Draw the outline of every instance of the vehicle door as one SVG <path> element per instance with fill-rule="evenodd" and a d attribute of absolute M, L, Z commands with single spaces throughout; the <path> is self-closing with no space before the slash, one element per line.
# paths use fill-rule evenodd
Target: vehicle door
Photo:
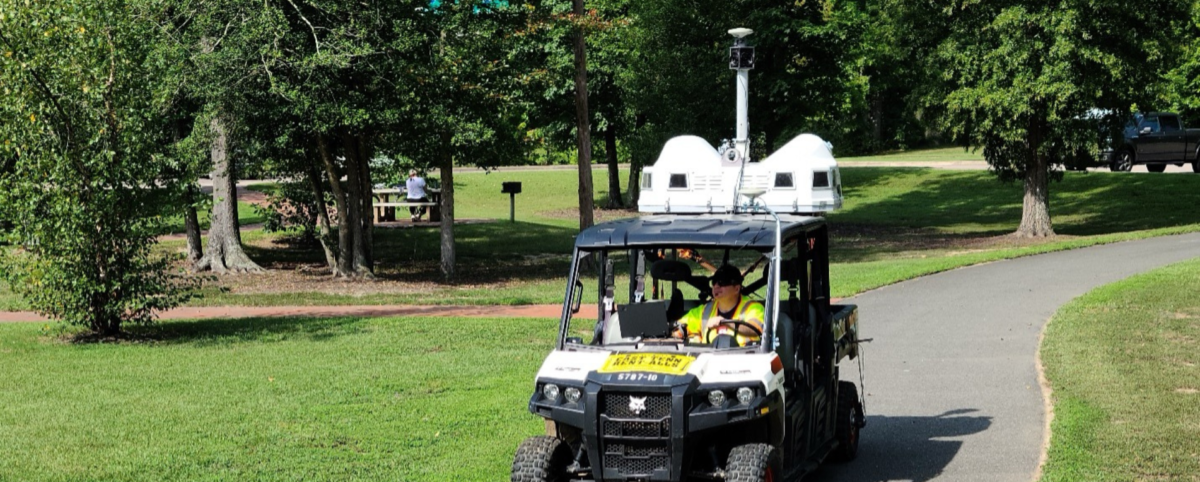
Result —
<path fill-rule="evenodd" d="M 1168 161 L 1178 161 L 1182 162 L 1186 157 L 1185 133 L 1177 115 L 1159 115 L 1159 122 L 1162 132 L 1160 143 L 1161 153 L 1161 160 Z"/>
<path fill-rule="evenodd" d="M 1149 115 L 1142 118 L 1138 124 L 1137 129 L 1138 138 L 1136 144 L 1136 154 L 1138 162 L 1154 161 L 1158 161 L 1162 160 L 1164 152 L 1162 146 L 1163 132 L 1157 115 Z"/>

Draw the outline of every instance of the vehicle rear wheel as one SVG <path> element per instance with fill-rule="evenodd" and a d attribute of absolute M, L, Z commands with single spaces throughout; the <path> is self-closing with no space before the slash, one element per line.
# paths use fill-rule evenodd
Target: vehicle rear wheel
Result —
<path fill-rule="evenodd" d="M 1160 173 L 1164 172 L 1167 166 L 1166 164 L 1147 164 L 1147 168 L 1149 172 Z"/>
<path fill-rule="evenodd" d="M 772 446 L 767 444 L 746 444 L 735 447 L 730 451 L 726 468 L 726 482 L 773 482 L 777 480 L 782 481 L 780 457 L 777 450 Z"/>
<path fill-rule="evenodd" d="M 1192 169 L 1194 173 L 1200 173 L 1200 149 L 1198 149 L 1196 155 L 1196 159 L 1193 161 L 1192 165 Z"/>
<path fill-rule="evenodd" d="M 831 455 L 831 460 L 835 462 L 847 462 L 856 458 L 858 449 L 860 430 L 863 424 L 862 406 L 858 396 L 856 387 L 852 382 L 843 381 L 839 382 L 836 428 L 836 439 L 839 444 Z"/>
<path fill-rule="evenodd" d="M 1121 151 L 1113 161 L 1110 166 L 1110 170 L 1114 172 L 1127 172 L 1131 170 L 1135 160 L 1135 156 L 1133 152 L 1125 150 L 1127 151 Z"/>
<path fill-rule="evenodd" d="M 566 469 L 572 460 L 569 447 L 556 437 L 546 436 L 537 436 L 528 438 L 520 444 L 514 456 L 511 475 L 511 482 L 564 482 L 568 480 Z"/>

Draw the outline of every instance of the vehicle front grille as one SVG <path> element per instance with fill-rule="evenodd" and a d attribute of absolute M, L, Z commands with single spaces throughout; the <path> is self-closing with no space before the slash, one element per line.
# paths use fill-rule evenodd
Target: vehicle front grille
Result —
<path fill-rule="evenodd" d="M 670 452 L 666 442 L 657 442 L 647 443 L 643 442 L 626 444 L 618 443 L 611 443 L 606 446 L 604 457 L 604 467 L 614 469 L 626 475 L 645 475 L 650 474 L 657 470 L 670 470 Z"/>
<path fill-rule="evenodd" d="M 672 397 L 668 394 L 647 394 L 612 392 L 602 392 L 599 406 L 603 459 L 603 467 L 608 470 L 614 470 L 627 477 L 652 475 L 655 471 L 670 470 L 672 461 L 670 447 Z"/>
<path fill-rule="evenodd" d="M 648 419 L 657 420 L 670 415 L 671 405 L 671 397 L 667 395 L 644 395 L 620 393 L 604 393 L 603 400 L 602 413 L 612 418 L 635 419 Z M 644 398 L 644 403 L 633 403 Z M 635 411 L 634 408 L 641 408 Z"/>

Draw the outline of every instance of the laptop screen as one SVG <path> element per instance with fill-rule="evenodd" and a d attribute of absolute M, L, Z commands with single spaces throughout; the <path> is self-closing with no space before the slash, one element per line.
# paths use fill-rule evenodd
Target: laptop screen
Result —
<path fill-rule="evenodd" d="M 644 338 L 663 338 L 669 336 L 671 332 L 671 327 L 666 312 L 667 300 L 660 300 L 633 304 L 619 305 L 617 310 L 622 337 L 629 338 L 640 336 Z"/>

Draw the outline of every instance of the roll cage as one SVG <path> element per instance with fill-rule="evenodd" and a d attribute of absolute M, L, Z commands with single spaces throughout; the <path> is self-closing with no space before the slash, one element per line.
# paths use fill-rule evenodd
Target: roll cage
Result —
<path fill-rule="evenodd" d="M 672 323 L 683 313 L 671 306 L 681 294 L 685 309 L 706 302 L 711 295 L 706 270 L 686 252 L 701 253 L 712 267 L 729 262 L 746 272 L 742 295 L 761 300 L 765 306 L 764 333 L 759 345 L 731 348 L 768 353 L 778 350 L 781 313 L 788 324 L 784 343 L 792 345 L 792 325 L 811 328 L 814 320 L 829 320 L 828 228 L 822 217 L 785 215 L 774 218 L 760 214 L 673 216 L 650 216 L 596 225 L 578 236 L 566 290 L 557 345 L 559 349 L 614 349 L 605 339 L 620 305 L 635 303 L 664 303 Z M 683 340 L 655 339 L 633 340 L 621 339 L 620 350 L 675 351 L 701 352 L 722 349 L 707 345 L 690 344 Z M 582 310 L 585 298 L 596 310 Z M 657 269 L 667 263 L 672 269 Z"/>

